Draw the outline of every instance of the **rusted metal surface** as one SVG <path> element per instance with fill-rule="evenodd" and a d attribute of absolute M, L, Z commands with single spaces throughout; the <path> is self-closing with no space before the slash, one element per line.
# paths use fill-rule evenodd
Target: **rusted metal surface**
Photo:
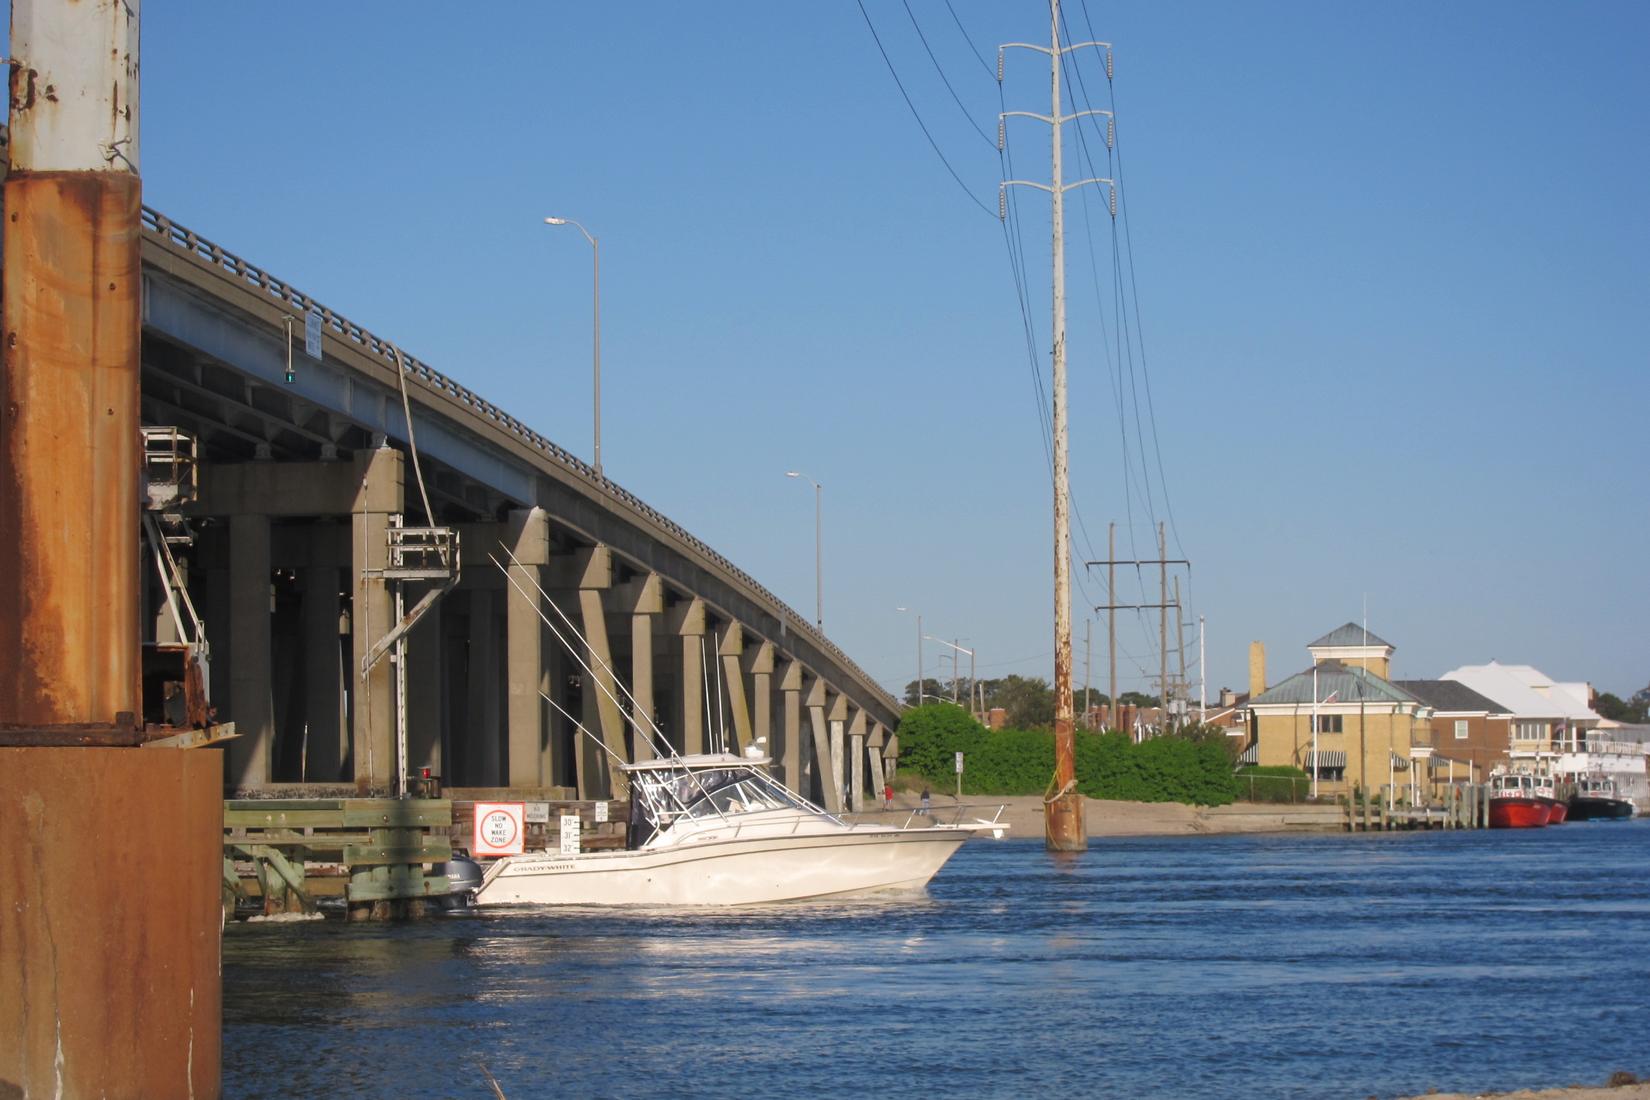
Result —
<path fill-rule="evenodd" d="M 46 732 L 58 727 L 102 727 L 114 732 L 138 729 L 141 697 L 139 658 L 139 487 L 140 185 L 136 176 L 116 173 L 14 173 L 4 185 L 3 355 L 0 359 L 0 594 L 0 729 Z M 64 744 L 87 743 L 65 728 Z"/>
<path fill-rule="evenodd" d="M 174 750 L 0 748 L 0 899 L 0 1097 L 215 1097 L 219 1094 L 221 993 L 220 974 L 222 839 L 221 766 L 217 754 Z"/>

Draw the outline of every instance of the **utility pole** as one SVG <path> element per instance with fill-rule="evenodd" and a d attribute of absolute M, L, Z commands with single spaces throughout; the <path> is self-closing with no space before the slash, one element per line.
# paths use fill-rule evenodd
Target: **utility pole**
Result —
<path fill-rule="evenodd" d="M 1199 694 L 1200 708 L 1200 725 L 1207 724 L 1206 686 L 1207 680 L 1205 658 L 1205 617 L 1200 614 L 1199 619 L 1199 654 L 1200 690 Z"/>
<path fill-rule="evenodd" d="M 1178 691 L 1183 700 L 1189 699 L 1189 690 L 1186 678 L 1183 630 L 1183 614 L 1181 608 L 1180 577 L 1176 576 L 1174 583 L 1174 600 L 1176 615 L 1176 641 L 1179 666 Z"/>
<path fill-rule="evenodd" d="M 1116 602 L 1114 589 L 1115 567 L 1119 565 L 1141 566 L 1157 564 L 1166 578 L 1166 568 L 1170 565 L 1183 565 L 1190 569 L 1191 564 L 1188 559 L 1166 559 L 1163 525 L 1159 523 L 1159 557 L 1154 559 L 1117 559 L 1115 553 L 1115 522 L 1110 527 L 1109 547 L 1112 551 L 1104 561 L 1084 561 L 1085 568 L 1104 565 L 1108 568 L 1108 603 L 1095 607 L 1096 611 L 1107 611 L 1110 630 L 1111 685 L 1113 716 L 1117 714 L 1116 652 L 1115 616 L 1117 610 L 1138 610 L 1155 609 L 1160 611 L 1160 650 L 1161 654 L 1159 683 L 1162 691 L 1161 704 L 1167 707 L 1167 656 L 1166 633 L 1167 612 L 1170 607 L 1177 607 L 1177 623 L 1179 614 L 1178 577 L 1176 581 L 1176 600 L 1172 604 L 1167 597 L 1166 582 L 1159 585 L 1163 595 L 1158 603 L 1135 603 L 1125 604 Z M 1185 673 L 1182 665 L 1182 680 Z"/>
<path fill-rule="evenodd" d="M 1105 43 L 1084 43 L 1061 47 L 1059 0 L 1050 0 L 1051 36 L 1049 48 L 1026 43 L 1010 43 L 999 49 L 998 80 L 1002 83 L 1004 51 L 1008 48 L 1024 48 L 1047 53 L 1051 63 L 1051 113 L 1045 116 L 1029 112 L 1004 112 L 1000 115 L 999 146 L 1005 144 L 1005 119 L 1012 116 L 1029 117 L 1048 123 L 1051 130 L 1051 184 L 1004 180 L 1000 192 L 1000 216 L 1006 216 L 1006 188 L 1011 185 L 1031 186 L 1050 193 L 1052 210 L 1052 421 L 1053 451 L 1055 694 L 1055 752 L 1054 797 L 1046 803 L 1046 844 L 1050 850 L 1073 851 L 1087 849 L 1081 794 L 1076 790 L 1072 684 L 1071 679 L 1070 551 L 1067 420 L 1063 195 L 1066 190 L 1089 183 L 1112 183 L 1108 180 L 1086 179 L 1067 184 L 1062 179 L 1062 124 L 1089 115 L 1107 115 L 1111 112 L 1089 110 L 1062 114 L 1061 72 L 1064 53 Z M 1114 218 L 1116 197 L 1113 186 L 1111 204 Z"/>
<path fill-rule="evenodd" d="M 1160 520 L 1158 527 L 1160 582 L 1160 700 L 1159 704 L 1160 716 L 1160 723 L 1165 723 L 1168 703 L 1167 662 L 1167 642 L 1166 631 L 1168 606 L 1167 595 L 1166 548 L 1164 540 L 1164 526 Z"/>
<path fill-rule="evenodd" d="M 1109 683 L 1109 711 L 1114 726 L 1118 719 L 1116 640 L 1116 611 L 1114 607 L 1108 611 L 1108 650 L 1110 666 Z M 1108 547 L 1108 562 L 1107 601 L 1109 605 L 1116 602 L 1115 583 L 1115 566 L 1116 562 L 1115 539 L 1115 521 L 1109 524 Z"/>
<path fill-rule="evenodd" d="M 1090 688 L 1092 673 L 1092 617 L 1085 615 L 1085 679 L 1083 721 L 1086 727 L 1091 713 Z"/>

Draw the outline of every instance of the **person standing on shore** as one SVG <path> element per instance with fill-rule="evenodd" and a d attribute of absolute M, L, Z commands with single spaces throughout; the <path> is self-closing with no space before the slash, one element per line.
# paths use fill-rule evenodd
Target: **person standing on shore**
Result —
<path fill-rule="evenodd" d="M 884 799 L 884 809 L 886 813 L 891 808 L 893 793 L 891 783 L 885 784 L 883 793 Z"/>
<path fill-rule="evenodd" d="M 921 806 L 923 814 L 929 814 L 931 807 L 931 793 L 929 788 L 925 786 L 921 794 Z"/>

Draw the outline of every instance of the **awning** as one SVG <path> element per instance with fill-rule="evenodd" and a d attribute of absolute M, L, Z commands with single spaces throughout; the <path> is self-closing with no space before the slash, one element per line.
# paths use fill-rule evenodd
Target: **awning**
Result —
<path fill-rule="evenodd" d="M 1307 767 L 1338 768 L 1345 769 L 1347 760 L 1347 755 L 1345 751 L 1337 750 L 1308 750 L 1307 755 Z"/>
<path fill-rule="evenodd" d="M 1240 755 L 1237 762 L 1241 765 L 1258 765 L 1258 741 L 1248 746 Z"/>

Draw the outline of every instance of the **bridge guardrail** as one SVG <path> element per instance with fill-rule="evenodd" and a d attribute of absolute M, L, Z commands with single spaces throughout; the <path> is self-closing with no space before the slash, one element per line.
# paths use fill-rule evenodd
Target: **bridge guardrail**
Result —
<path fill-rule="evenodd" d="M 815 627 L 744 571 L 680 525 L 616 483 L 595 472 L 594 468 L 487 400 L 402 350 L 401 355 L 407 375 L 449 400 L 482 416 L 530 447 L 582 477 L 693 548 L 776 607 L 789 619 L 788 627 L 803 635 L 879 692 L 876 681 Z M 359 346 L 393 371 L 396 354 L 388 341 L 335 312 L 280 279 L 177 223 L 146 205 L 140 213 L 143 229 L 169 248 L 209 262 L 241 280 L 293 306 L 302 313 L 319 312 L 324 328 Z M 892 696 L 883 694 L 890 711 L 898 711 Z"/>

